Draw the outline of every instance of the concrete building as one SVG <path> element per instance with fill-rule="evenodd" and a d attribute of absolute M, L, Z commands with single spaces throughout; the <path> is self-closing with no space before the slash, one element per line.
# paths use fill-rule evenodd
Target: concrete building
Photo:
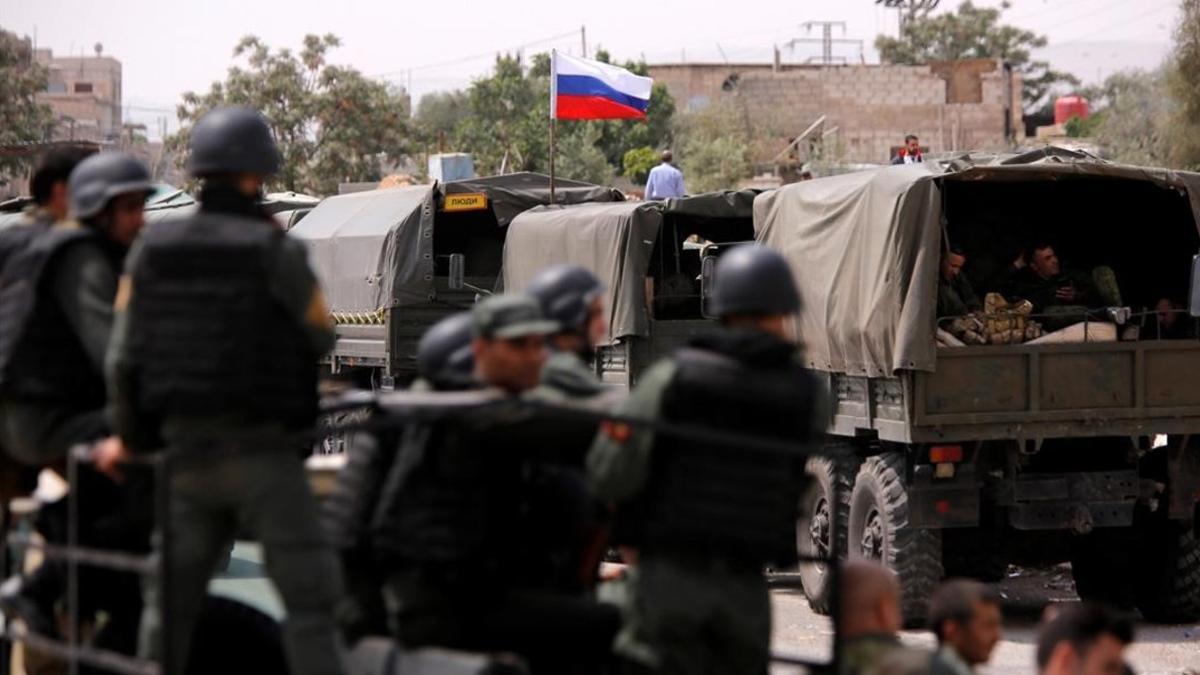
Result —
<path fill-rule="evenodd" d="M 55 56 L 50 49 L 36 49 L 34 59 L 48 70 L 48 83 L 46 91 L 38 96 L 38 100 L 50 106 L 58 120 L 52 137 L 56 140 L 86 140 L 96 142 L 112 142 L 118 140 L 122 131 L 122 66 L 118 59 L 102 55 L 101 46 L 97 43 L 94 56 Z"/>
<path fill-rule="evenodd" d="M 766 144 L 782 152 L 793 138 L 825 115 L 824 129 L 836 128 L 842 162 L 886 164 L 903 143 L 905 134 L 917 134 L 926 152 L 935 153 L 968 149 L 999 149 L 1011 147 L 1021 125 L 1021 77 L 1004 63 L 994 59 L 975 59 L 914 66 L 886 65 L 697 64 L 662 64 L 649 66 L 649 74 L 658 82 L 665 84 L 681 110 L 696 111 L 720 99 L 735 97 L 744 107 L 756 130 L 776 136 L 778 142 Z M 760 162 L 770 161 L 770 156 L 755 158 Z"/>

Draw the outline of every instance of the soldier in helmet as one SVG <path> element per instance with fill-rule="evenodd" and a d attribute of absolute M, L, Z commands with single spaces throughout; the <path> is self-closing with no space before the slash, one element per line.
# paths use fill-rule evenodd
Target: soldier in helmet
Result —
<path fill-rule="evenodd" d="M 335 489 L 322 505 L 324 525 L 340 556 L 347 577 L 347 594 L 338 604 L 338 622 L 349 643 L 365 636 L 387 634 L 387 622 L 382 590 L 386 572 L 377 563 L 371 540 L 373 514 L 387 511 L 399 496 L 414 467 L 414 461 L 395 462 L 403 428 L 388 428 L 379 432 L 355 434 L 349 443 L 345 468 L 339 473 Z M 420 339 L 416 357 L 418 377 L 411 387 L 411 391 L 463 391 L 480 386 L 473 375 L 474 361 L 472 350 L 473 324 L 470 312 L 463 311 L 452 315 L 433 325 Z"/>
<path fill-rule="evenodd" d="M 536 560 L 531 561 L 531 569 L 538 569 L 541 581 L 562 589 L 591 588 L 606 541 L 604 509 L 591 492 L 582 471 L 584 458 L 591 441 L 584 437 L 579 444 L 562 443 L 552 456 L 532 467 L 530 477 L 529 539 L 537 544 L 530 547 Z M 542 369 L 539 387 L 530 394 L 532 399 L 593 408 L 609 407 L 616 389 L 602 385 L 592 364 L 597 346 L 606 338 L 608 329 L 603 283 L 592 272 L 578 265 L 562 264 L 548 267 L 537 274 L 525 290 L 538 301 L 544 315 L 559 324 L 557 332 L 547 337 L 548 357 Z"/>
<path fill-rule="evenodd" d="M 48 202 L 45 218 L 24 227 L 24 245 L 11 249 L 0 275 L 0 441 L 9 456 L 30 467 L 53 467 L 61 471 L 66 452 L 75 444 L 96 442 L 103 453 L 120 452 L 120 442 L 113 436 L 105 412 L 104 358 L 113 323 L 112 308 L 123 258 L 143 225 L 143 204 L 152 184 L 146 167 L 130 155 L 108 152 L 87 157 L 72 170 L 68 184 L 71 221 L 54 224 L 53 199 Z M 66 588 L 61 567 L 50 563 L 22 583 L 14 577 L 0 592 L 0 601 L 7 611 L 19 614 L 34 632 L 55 635 L 52 607 Z M 100 523 L 123 499 L 113 483 L 93 472 L 81 471 L 77 488 L 85 502 L 79 534 L 83 544 L 117 546 L 119 542 L 98 540 Z M 44 533 L 53 540 L 65 533 L 65 504 L 51 505 L 43 515 Z M 129 651 L 136 636 L 137 609 L 120 614 L 126 630 L 126 643 L 108 645 Z"/>
<path fill-rule="evenodd" d="M 344 672 L 332 612 L 341 590 L 340 567 L 322 531 L 303 465 L 304 444 L 296 435 L 315 426 L 317 411 L 317 360 L 333 343 L 332 321 L 301 242 L 289 238 L 258 204 L 265 180 L 279 169 L 280 159 L 267 122 L 257 111 L 234 106 L 211 110 L 191 129 L 189 171 L 202 181 L 198 213 L 184 221 L 148 228 L 130 255 L 118 297 L 118 315 L 110 355 L 110 386 L 118 431 L 132 452 L 170 451 L 170 528 L 175 534 L 168 552 L 170 607 L 165 645 L 156 638 L 157 625 L 150 626 L 148 649 L 166 648 L 164 672 L 185 673 L 190 639 L 211 576 L 220 557 L 238 532 L 246 531 L 263 544 L 266 569 L 285 605 L 284 645 L 292 673 L 329 674 Z"/>
<path fill-rule="evenodd" d="M 605 390 L 589 363 L 593 359 L 596 347 L 606 337 L 607 325 L 602 281 L 582 266 L 565 264 L 548 267 L 535 276 L 526 291 L 537 300 L 546 318 L 559 322 L 559 331 L 548 338 L 549 356 L 542 370 L 541 380 L 544 389 L 556 392 L 569 399 L 594 397 Z"/>
<path fill-rule="evenodd" d="M 630 616 L 615 645 L 619 654 L 646 670 L 676 673 L 767 673 L 771 618 L 768 592 L 762 572 L 764 566 L 783 566 L 794 562 L 796 510 L 803 481 L 803 446 L 819 431 L 824 399 L 814 378 L 801 366 L 797 348 L 788 335 L 789 318 L 800 310 L 800 299 L 790 270 L 780 254 L 759 245 L 740 245 L 718 262 L 712 304 L 721 324 L 715 332 L 701 336 L 647 372 L 618 413 L 684 425 L 702 434 L 705 428 L 763 438 L 796 447 L 795 453 L 766 451 L 616 424 L 606 425 L 588 456 L 588 471 L 599 497 L 616 506 L 617 543 L 637 548 L 637 565 L 629 580 Z"/>
<path fill-rule="evenodd" d="M 615 609 L 582 596 L 531 584 L 526 538 L 528 475 L 547 448 L 553 448 L 572 432 L 572 425 L 528 409 L 519 397 L 537 386 L 545 356 L 544 337 L 557 331 L 558 323 L 543 318 L 537 302 L 523 293 L 489 297 L 473 309 L 473 351 L 476 376 L 492 404 L 455 417 L 407 426 L 396 462 L 409 468 L 403 487 L 377 509 L 372 531 L 373 554 L 389 572 L 386 593 L 392 624 L 401 642 L 409 647 L 437 646 L 471 650 L 515 652 L 529 659 L 534 673 L 575 672 L 572 667 L 606 658 L 620 619 Z M 583 440 L 594 433 L 594 426 L 581 426 Z"/>

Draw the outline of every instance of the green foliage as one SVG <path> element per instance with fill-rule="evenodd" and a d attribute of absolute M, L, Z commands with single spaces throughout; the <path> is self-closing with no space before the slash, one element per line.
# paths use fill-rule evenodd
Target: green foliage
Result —
<path fill-rule="evenodd" d="M 1168 115 L 1167 126 L 1171 140 L 1169 156 L 1172 166 L 1194 170 L 1200 169 L 1200 0 L 1180 0 L 1180 21 L 1175 33 L 1175 48 L 1166 68 L 1165 85 L 1174 106 Z"/>
<path fill-rule="evenodd" d="M 1074 138 L 1084 138 L 1091 137 L 1099 124 L 1103 118 L 1101 115 L 1092 115 L 1087 118 L 1083 118 L 1078 116 L 1073 116 L 1065 123 L 1064 128 L 1067 137 Z"/>
<path fill-rule="evenodd" d="M 536 54 L 532 58 L 527 72 L 522 72 L 522 64 L 515 56 L 499 56 L 491 74 L 474 82 L 465 94 L 465 114 L 455 123 L 455 150 L 473 153 L 477 171 L 484 173 L 521 170 L 547 172 L 550 81 L 550 54 Z M 655 85 L 645 121 L 561 121 L 557 123 L 557 173 L 568 178 L 568 170 L 578 174 L 569 177 L 607 182 L 617 170 L 623 170 L 625 153 L 633 147 L 663 145 L 669 140 L 675 108 L 674 103 L 664 85 Z M 647 69 L 644 63 L 627 62 L 622 66 L 644 75 Z M 596 157 L 602 157 L 607 166 L 602 172 Z M 598 50 L 597 57 L 609 58 L 603 50 Z"/>
<path fill-rule="evenodd" d="M 710 191 L 736 188 L 738 181 L 751 172 L 751 148 L 752 132 L 746 120 L 745 112 L 734 99 L 723 99 L 699 111 L 691 113 L 680 120 L 679 133 L 682 149 L 678 154 L 680 163 L 689 192 L 693 194 Z"/>
<path fill-rule="evenodd" d="M 497 57 L 492 75 L 475 81 L 466 93 L 468 115 L 458 126 L 456 134 L 456 150 L 472 153 L 477 171 L 484 174 L 517 171 L 548 171 L 549 77 L 527 77 L 522 71 L 522 65 L 515 56 L 502 55 Z"/>
<path fill-rule="evenodd" d="M 272 184 L 283 189 L 326 194 L 335 192 L 339 182 L 380 180 L 382 159 L 398 160 L 408 152 L 408 95 L 383 83 L 365 77 L 355 69 L 327 64 L 327 53 L 341 43 L 335 35 L 306 35 L 300 53 L 285 48 L 273 51 L 257 37 L 245 36 L 234 49 L 234 57 L 245 62 L 230 68 L 225 81 L 214 83 L 207 94 L 185 93 L 177 111 L 184 128 L 167 140 L 169 148 L 184 149 L 191 124 L 209 110 L 220 105 L 239 104 L 260 110 L 270 122 L 283 159 L 283 168 Z"/>
<path fill-rule="evenodd" d="M 558 145 L 556 159 L 556 174 L 562 178 L 578 180 L 598 184 L 607 184 L 612 180 L 614 171 L 604 155 L 597 146 L 600 135 L 599 124 L 586 122 L 580 124 L 577 132 L 566 135 Z"/>
<path fill-rule="evenodd" d="M 659 153 L 649 146 L 645 146 L 628 150 L 623 157 L 623 175 L 637 184 L 645 184 L 650 170 L 659 163 Z"/>
<path fill-rule="evenodd" d="M 53 125 L 53 113 L 49 107 L 36 101 L 35 95 L 46 88 L 46 71 L 33 61 L 31 44 L 13 33 L 0 29 L 0 145 L 17 144 L 41 141 L 50 135 Z M 34 158 L 0 158 L 0 184 L 6 179 L 22 174 L 31 167 Z"/>
<path fill-rule="evenodd" d="M 1001 23 L 1002 13 L 1010 7 L 1009 1 L 1002 2 L 999 8 L 977 7 L 969 0 L 964 0 L 955 11 L 937 14 L 929 7 L 909 10 L 900 38 L 881 35 L 876 38 L 875 45 L 883 62 L 899 64 L 921 64 L 930 62 L 977 58 L 1002 58 L 1022 74 L 1023 98 L 1026 109 L 1037 109 L 1057 85 L 1067 84 L 1074 86 L 1080 84 L 1075 76 L 1050 69 L 1048 62 L 1033 60 L 1031 51 L 1046 46 L 1048 38 L 1030 31 Z"/>
<path fill-rule="evenodd" d="M 469 112 L 467 96 L 462 91 L 451 91 L 449 92 L 435 92 L 424 95 L 417 106 L 415 115 L 416 131 L 422 134 L 422 139 L 429 143 L 436 143 L 439 132 L 445 134 L 448 138 L 452 137 L 455 130 L 466 118 Z"/>
<path fill-rule="evenodd" d="M 1091 103 L 1099 111 L 1092 116 L 1093 138 L 1103 149 L 1108 157 L 1118 162 L 1150 166 L 1164 166 L 1172 163 L 1169 156 L 1171 142 L 1166 127 L 1171 106 L 1163 73 L 1159 71 L 1132 71 L 1116 73 L 1108 77 L 1102 86 L 1091 92 Z"/>

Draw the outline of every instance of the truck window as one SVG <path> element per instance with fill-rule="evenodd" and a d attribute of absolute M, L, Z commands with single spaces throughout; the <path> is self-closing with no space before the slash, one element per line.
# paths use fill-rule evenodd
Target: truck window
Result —
<path fill-rule="evenodd" d="M 653 249 L 649 274 L 654 283 L 654 318 L 660 320 L 702 320 L 700 288 L 701 253 L 705 243 L 727 243 L 753 240 L 753 226 L 751 218 L 709 218 L 668 214 L 664 219 L 660 235 Z"/>
<path fill-rule="evenodd" d="M 435 261 L 435 276 L 446 277 L 450 271 L 447 256 L 454 253 L 464 254 L 466 266 L 465 277 L 496 279 L 500 271 L 506 228 L 499 227 L 490 206 L 487 210 L 451 213 L 439 212 L 435 215 L 433 241 Z"/>

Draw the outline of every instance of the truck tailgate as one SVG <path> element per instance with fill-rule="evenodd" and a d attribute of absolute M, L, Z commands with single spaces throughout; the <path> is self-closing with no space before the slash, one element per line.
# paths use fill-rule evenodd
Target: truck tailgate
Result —
<path fill-rule="evenodd" d="M 1056 429 L 1070 427 L 1077 434 L 1200 433 L 1200 341 L 1148 341 L 1026 346 L 985 346 L 939 349 L 936 372 L 914 374 L 913 419 L 915 427 L 934 428 L 937 436 L 995 437 L 995 428 L 975 434 L 966 430 L 1000 424 L 1011 430 L 1014 424 L 1030 436 L 1060 435 Z"/>

